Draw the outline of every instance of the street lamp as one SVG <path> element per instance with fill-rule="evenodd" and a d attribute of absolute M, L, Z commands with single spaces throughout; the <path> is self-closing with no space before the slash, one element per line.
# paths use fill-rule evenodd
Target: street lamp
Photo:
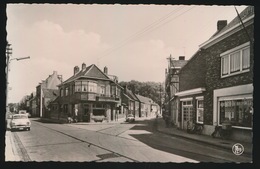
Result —
<path fill-rule="evenodd" d="M 16 60 L 18 61 L 26 59 L 30 59 L 30 56 L 26 57 L 14 58 L 10 59 L 10 57 L 12 53 L 12 51 L 11 44 L 7 43 L 6 50 L 6 90 L 7 88 L 6 93 L 6 106 L 7 110 L 5 111 L 8 111 L 8 90 L 9 92 L 8 83 L 9 85 L 8 79 L 9 69 L 9 65 L 12 60 Z"/>

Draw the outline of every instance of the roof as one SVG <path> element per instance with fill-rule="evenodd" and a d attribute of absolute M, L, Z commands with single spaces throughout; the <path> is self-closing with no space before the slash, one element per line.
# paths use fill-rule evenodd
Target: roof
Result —
<path fill-rule="evenodd" d="M 253 6 L 249 6 L 246 8 L 239 14 L 242 20 L 242 21 L 248 18 L 254 14 L 254 8 Z M 232 27 L 240 23 L 240 20 L 238 16 L 236 17 L 228 24 L 222 29 L 213 36 L 215 36 L 222 33 L 223 32 Z"/>
<path fill-rule="evenodd" d="M 146 103 L 150 103 L 148 104 L 152 103 L 152 99 L 151 99 L 147 97 L 146 97 L 136 94 L 137 98 L 141 101 L 140 102 Z"/>
<path fill-rule="evenodd" d="M 76 80 L 80 78 L 87 78 L 100 79 L 112 81 L 109 77 L 105 74 L 94 64 L 91 65 L 87 67 L 83 70 L 80 71 L 76 74 L 72 76 L 61 84 L 62 85 Z"/>
<path fill-rule="evenodd" d="M 171 60 L 170 66 L 173 67 L 180 68 L 184 66 L 188 61 L 186 60 Z"/>
<path fill-rule="evenodd" d="M 224 28 L 219 31 L 215 32 L 215 34 L 212 34 L 214 35 L 210 37 L 207 41 L 200 45 L 200 47 L 202 47 L 211 42 L 211 41 L 219 36 L 223 36 L 221 35 L 226 33 L 225 32 L 235 29 L 237 26 L 237 25 L 241 24 L 240 20 L 238 16 L 236 16 L 232 21 L 227 24 Z M 239 14 L 241 18 L 241 20 L 245 22 L 245 20 L 249 19 L 250 17 L 254 15 L 254 6 L 249 6 L 247 7 Z M 240 27 L 242 28 L 241 25 Z"/>
<path fill-rule="evenodd" d="M 126 92 L 127 96 L 131 98 L 132 100 L 139 101 L 139 100 L 136 96 L 131 90 L 127 89 Z"/>
<path fill-rule="evenodd" d="M 59 95 L 59 93 L 58 89 L 41 89 L 43 90 L 43 94 L 45 98 L 49 98 L 53 100 L 57 98 L 56 97 L 60 96 Z"/>

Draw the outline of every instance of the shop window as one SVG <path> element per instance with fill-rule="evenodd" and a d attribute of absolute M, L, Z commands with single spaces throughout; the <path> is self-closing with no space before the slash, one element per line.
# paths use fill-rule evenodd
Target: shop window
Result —
<path fill-rule="evenodd" d="M 197 100 L 197 120 L 196 118 L 197 122 L 198 123 L 203 123 L 204 108 L 204 101 L 202 100 Z"/>
<path fill-rule="evenodd" d="M 244 127 L 248 127 L 250 128 L 252 127 L 253 107 L 253 99 L 251 98 L 236 98 L 238 99 L 223 100 L 219 101 L 219 108 L 220 112 L 219 114 L 220 124 L 222 124 L 224 122 L 229 122 L 234 126 Z"/>

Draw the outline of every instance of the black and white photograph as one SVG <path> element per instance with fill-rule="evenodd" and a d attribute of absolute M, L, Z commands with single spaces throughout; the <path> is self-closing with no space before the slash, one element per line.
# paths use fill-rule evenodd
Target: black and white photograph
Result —
<path fill-rule="evenodd" d="M 194 164 L 204 162 L 221 163 L 253 163 L 253 121 L 254 107 L 253 102 L 254 84 L 254 25 L 255 7 L 250 5 L 199 5 L 171 4 L 167 5 L 149 4 L 47 4 L 6 3 L 6 46 L 5 50 L 6 64 L 5 71 L 6 75 L 5 152 L 5 162 L 87 162 L 138 163 L 142 162 L 169 163 L 190 163 Z"/>

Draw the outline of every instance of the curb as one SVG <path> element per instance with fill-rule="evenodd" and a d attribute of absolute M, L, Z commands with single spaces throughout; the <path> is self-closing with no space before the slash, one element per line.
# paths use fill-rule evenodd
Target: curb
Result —
<path fill-rule="evenodd" d="M 14 139 L 11 132 L 10 131 L 6 131 L 5 142 L 6 140 L 5 145 L 5 161 L 21 161 L 20 157 L 16 154 L 18 154 L 16 149 L 15 144 L 13 139 Z"/>

